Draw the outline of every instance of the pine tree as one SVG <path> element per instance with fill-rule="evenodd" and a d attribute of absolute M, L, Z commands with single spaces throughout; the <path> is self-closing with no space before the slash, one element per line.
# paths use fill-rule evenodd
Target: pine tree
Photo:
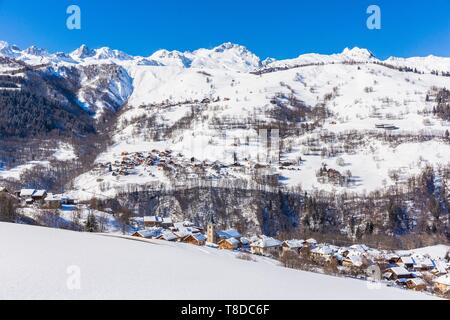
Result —
<path fill-rule="evenodd" d="M 86 223 L 85 230 L 88 232 L 97 232 L 98 230 L 98 224 L 95 215 L 91 213 L 89 213 Z"/>

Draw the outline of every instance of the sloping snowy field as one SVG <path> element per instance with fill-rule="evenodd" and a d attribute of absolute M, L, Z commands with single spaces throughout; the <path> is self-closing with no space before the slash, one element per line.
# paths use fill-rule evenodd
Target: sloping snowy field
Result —
<path fill-rule="evenodd" d="M 234 253 L 214 249 L 157 241 L 145 242 L 100 235 L 78 233 L 60 230 L 21 225 L 0 223 L 0 299 L 430 299 L 432 296 L 399 289 L 383 287 L 376 289 L 370 288 L 365 281 L 339 278 L 282 268 L 276 265 L 272 260 L 260 258 L 255 262 L 237 259 Z"/>

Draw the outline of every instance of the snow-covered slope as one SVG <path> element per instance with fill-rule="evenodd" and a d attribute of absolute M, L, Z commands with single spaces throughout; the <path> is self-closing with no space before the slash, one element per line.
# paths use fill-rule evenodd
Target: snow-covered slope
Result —
<path fill-rule="evenodd" d="M 437 246 L 432 246 L 410 250 L 404 251 L 398 251 L 399 254 L 412 254 L 412 255 L 416 254 L 427 255 L 434 259 L 444 259 L 449 253 L 450 255 L 450 246 L 446 245 L 435 245 Z"/>
<path fill-rule="evenodd" d="M 444 72 L 450 72 L 450 58 L 446 57 L 439 57 L 432 55 L 424 57 L 417 57 L 405 58 L 391 57 L 385 61 L 388 63 L 400 67 L 407 67 L 414 68 L 422 72 L 429 73 L 433 71 Z"/>
<path fill-rule="evenodd" d="M 356 47 L 351 49 L 346 47 L 342 52 L 343 53 L 329 55 L 312 53 L 303 54 L 293 59 L 279 60 L 269 61 L 265 64 L 265 68 L 275 68 L 292 67 L 300 65 L 311 64 L 327 64 L 336 63 L 351 62 L 356 62 L 379 61 L 370 51 L 366 49 Z"/>
<path fill-rule="evenodd" d="M 277 266 L 273 260 L 259 259 L 255 262 L 237 259 L 235 254 L 214 249 L 152 240 L 145 242 L 99 235 L 85 234 L 59 230 L 12 224 L 0 223 L 0 243 L 4 244 L 0 254 L 0 299 L 432 299 L 432 296 L 394 288 L 369 286 L 364 281 L 340 278 L 287 269 Z"/>
<path fill-rule="evenodd" d="M 163 150 L 168 149 L 181 153 L 187 158 L 194 157 L 199 160 L 218 161 L 229 165 L 233 164 L 235 153 L 240 162 L 258 162 L 261 146 L 258 136 L 258 126 L 263 124 L 277 128 L 277 119 L 274 113 L 295 111 L 292 101 L 300 101 L 312 109 L 323 104 L 333 114 L 323 121 L 320 127 L 302 135 L 285 137 L 284 146 L 291 146 L 281 151 L 281 160 L 297 163 L 300 157 L 303 161 L 292 170 L 279 170 L 283 183 L 289 186 L 299 185 L 308 190 L 315 189 L 359 192 L 369 192 L 398 183 L 393 177 L 399 176 L 401 181 L 406 181 L 409 176 L 419 173 L 426 165 L 445 165 L 449 162 L 445 155 L 450 153 L 450 145 L 442 141 L 446 131 L 450 129 L 450 123 L 431 115 L 435 102 L 428 98 L 432 88 L 450 87 L 450 78 L 428 74 L 407 73 L 369 62 L 357 64 L 337 63 L 302 67 L 259 75 L 219 69 L 184 68 L 180 66 L 163 67 L 135 66 L 128 68 L 133 81 L 133 92 L 128 100 L 128 108 L 120 116 L 114 137 L 115 144 L 97 160 L 104 163 L 118 161 L 122 152 L 147 152 L 153 149 Z M 320 183 L 315 175 L 323 164 L 342 172 L 350 171 L 354 179 L 352 184 L 341 186 Z M 142 124 L 151 118 L 154 128 L 175 127 L 192 113 L 192 109 L 206 99 L 207 103 L 203 104 L 187 126 L 171 132 L 169 136 L 158 139 L 149 138 L 151 130 Z M 99 176 L 112 187 L 106 193 L 113 195 L 115 187 L 122 187 L 130 183 L 144 184 L 155 180 L 155 176 L 141 175 L 113 178 L 110 172 Z M 98 177 L 96 173 L 80 177 L 76 184 L 80 188 L 101 194 L 99 184 L 95 182 Z M 397 144 L 386 141 L 385 134 L 389 135 L 403 141 Z M 293 119 L 286 118 L 285 122 L 298 128 L 302 125 Z M 388 124 L 397 130 L 378 129 L 379 124 Z M 321 140 L 325 135 L 332 135 L 333 139 Z M 350 142 L 356 133 L 359 142 Z"/>
<path fill-rule="evenodd" d="M 450 123 L 434 115 L 436 89 L 450 87 L 450 78 L 441 74 L 450 70 L 449 58 L 434 57 L 379 60 L 369 50 L 360 48 L 346 49 L 336 55 L 305 54 L 293 59 L 283 60 L 267 59 L 263 61 L 243 46 L 230 43 L 225 43 L 211 49 L 200 49 L 188 52 L 160 50 L 148 57 L 134 56 L 109 48 L 91 49 L 84 45 L 69 54 L 53 53 L 34 47 L 21 51 L 18 47 L 0 42 L 0 56 L 37 65 L 48 62 L 51 74 L 73 81 L 79 105 L 98 116 L 106 109 L 120 112 L 116 127 L 112 128 L 114 145 L 98 157 L 97 163 L 121 161 L 122 152 L 148 152 L 153 149 L 162 150 L 169 149 L 183 154 L 185 159 L 193 157 L 200 161 L 206 160 L 231 165 L 236 159 L 250 167 L 261 160 L 260 127 L 283 128 L 290 127 L 291 131 L 299 130 L 299 134 L 291 134 L 284 138 L 280 161 L 294 163 L 289 170 L 273 166 L 281 178 L 282 184 L 312 190 L 369 192 L 404 181 L 428 165 L 436 167 L 449 164 L 446 155 L 450 153 L 450 144 L 443 140 Z M 101 185 L 110 185 L 106 193 L 111 196 L 128 184 L 142 185 L 154 181 L 167 182 L 164 172 L 147 174 L 141 166 L 129 177 L 114 176 L 108 171 L 89 172 L 75 180 L 76 191 L 86 190 L 86 194 L 101 193 Z M 352 177 L 352 184 L 338 186 L 318 181 L 316 174 L 324 164 Z M 224 172 L 229 177 L 248 179 L 252 174 Z M 331 113 L 321 118 L 315 116 L 324 107 Z M 403 72 L 392 66 L 416 69 L 421 72 Z M 8 59 L 0 69 L 9 70 L 12 61 Z"/>

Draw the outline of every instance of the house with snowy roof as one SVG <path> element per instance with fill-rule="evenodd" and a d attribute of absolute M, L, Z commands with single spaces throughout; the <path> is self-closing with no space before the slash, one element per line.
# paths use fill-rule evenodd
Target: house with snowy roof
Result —
<path fill-rule="evenodd" d="M 412 255 L 412 257 L 414 261 L 414 267 L 413 265 L 414 270 L 419 271 L 430 271 L 434 269 L 435 267 L 435 263 L 432 259 L 427 256 L 422 255 L 418 254 Z"/>
<path fill-rule="evenodd" d="M 48 193 L 44 200 L 45 206 L 52 209 L 56 209 L 60 208 L 61 204 L 62 195 L 58 194 Z"/>
<path fill-rule="evenodd" d="M 427 284 L 422 278 L 418 278 L 411 278 L 406 280 L 405 283 L 406 287 L 409 289 L 417 291 L 422 291 L 427 289 Z"/>
<path fill-rule="evenodd" d="M 218 242 L 219 249 L 231 250 L 235 250 L 239 248 L 241 244 L 241 242 L 235 238 L 231 237 L 232 238 L 223 239 Z"/>
<path fill-rule="evenodd" d="M 144 216 L 144 224 L 146 228 L 158 227 L 162 225 L 163 219 L 163 218 L 158 216 L 152 215 L 154 216 Z"/>
<path fill-rule="evenodd" d="M 283 251 L 285 252 L 290 251 L 294 252 L 299 253 L 300 249 L 302 249 L 303 246 L 305 242 L 304 240 L 290 239 L 292 240 L 287 240 L 283 242 L 282 247 Z"/>
<path fill-rule="evenodd" d="M 159 227 L 154 227 L 152 228 L 140 230 L 137 231 L 132 234 L 133 237 L 144 238 L 148 239 L 151 238 L 157 237 L 162 233 L 163 229 Z"/>
<path fill-rule="evenodd" d="M 403 267 L 409 270 L 410 269 L 412 269 L 416 263 L 415 263 L 414 259 L 410 256 L 403 256 L 399 258 L 396 263 L 397 266 Z"/>
<path fill-rule="evenodd" d="M 387 269 L 383 275 L 385 279 L 390 280 L 398 281 L 400 279 L 409 279 L 414 277 L 414 274 L 409 271 L 403 267 L 391 267 Z"/>
<path fill-rule="evenodd" d="M 24 200 L 27 204 L 31 204 L 36 201 L 43 201 L 47 195 L 47 191 L 46 190 L 26 189 L 21 189 L 19 193 L 19 197 Z"/>
<path fill-rule="evenodd" d="M 207 239 L 205 235 L 200 233 L 193 233 L 195 234 L 190 234 L 184 237 L 181 241 L 185 243 L 201 246 L 205 245 Z"/>
<path fill-rule="evenodd" d="M 282 247 L 282 242 L 274 238 L 262 235 L 258 240 L 254 242 L 250 245 L 252 254 L 265 255 L 271 255 L 276 254 L 280 252 Z"/>
<path fill-rule="evenodd" d="M 240 243 L 240 250 L 242 251 L 246 251 L 250 252 L 251 251 L 251 247 L 250 246 L 252 242 L 251 242 L 249 238 L 245 237 L 242 237 L 239 239 Z"/>
<path fill-rule="evenodd" d="M 23 199 L 27 199 L 32 197 L 32 196 L 35 192 L 37 190 L 33 189 L 21 189 L 19 193 L 19 197 Z"/>
<path fill-rule="evenodd" d="M 439 291 L 440 293 L 445 294 L 450 292 L 450 274 L 446 274 L 446 275 L 441 276 L 433 280 L 434 285 L 435 289 Z"/>
<path fill-rule="evenodd" d="M 35 190 L 31 197 L 33 200 L 34 201 L 43 201 L 47 195 L 47 191 L 42 189 L 43 190 Z"/>
<path fill-rule="evenodd" d="M 315 258 L 329 259 L 330 258 L 338 251 L 337 247 L 330 245 L 325 244 L 321 244 L 311 250 L 310 252 L 312 257 Z"/>
<path fill-rule="evenodd" d="M 446 262 L 442 260 L 436 260 L 434 261 L 435 265 L 435 268 L 431 270 L 431 272 L 433 275 L 438 276 L 443 275 L 448 273 L 448 266 Z"/>
<path fill-rule="evenodd" d="M 170 228 L 174 231 L 175 231 L 184 232 L 182 231 L 193 233 L 199 232 L 203 231 L 203 228 L 198 226 L 193 223 L 189 221 L 186 221 L 182 222 L 177 222 L 173 223 L 173 227 Z"/>
<path fill-rule="evenodd" d="M 178 240 L 178 236 L 173 232 L 169 230 L 164 230 L 161 234 L 154 238 L 158 240 L 171 241 L 176 241 Z"/>
<path fill-rule="evenodd" d="M 229 229 L 225 230 L 221 230 L 216 232 L 218 239 L 225 239 L 232 238 L 239 239 L 242 237 L 240 233 L 235 229 Z"/>
<path fill-rule="evenodd" d="M 342 258 L 342 265 L 347 268 L 359 268 L 363 266 L 366 261 L 365 262 L 365 257 L 361 254 L 357 252 L 350 252 L 349 254 Z"/>
<path fill-rule="evenodd" d="M 400 256 L 394 253 L 389 253 L 385 255 L 384 259 L 387 264 L 393 266 L 395 266 L 397 262 L 400 258 Z"/>
<path fill-rule="evenodd" d="M 363 244 L 354 244 L 356 245 L 351 245 L 350 248 L 351 249 L 358 252 L 363 253 L 367 252 L 369 249 L 369 247 Z"/>
<path fill-rule="evenodd" d="M 311 238 L 305 241 L 305 245 L 309 248 L 311 249 L 315 248 L 318 244 L 318 243 L 315 239 Z"/>

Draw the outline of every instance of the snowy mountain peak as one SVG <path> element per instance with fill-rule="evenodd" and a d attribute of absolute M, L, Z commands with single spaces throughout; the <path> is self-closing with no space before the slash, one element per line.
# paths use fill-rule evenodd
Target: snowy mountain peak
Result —
<path fill-rule="evenodd" d="M 212 49 L 199 49 L 193 52 L 194 57 L 192 65 L 193 67 L 232 70 L 244 72 L 248 72 L 261 67 L 261 63 L 260 58 L 246 48 L 245 46 L 234 44 L 230 42 L 226 42 Z"/>
<path fill-rule="evenodd" d="M 11 58 L 15 58 L 20 55 L 20 48 L 14 45 L 10 45 L 10 44 L 4 41 L 0 41 L 0 55 L 5 56 Z"/>
<path fill-rule="evenodd" d="M 367 49 L 363 48 L 355 47 L 351 49 L 347 47 L 343 50 L 342 54 L 348 56 L 363 59 L 368 59 L 375 58 L 375 57 L 372 52 L 371 52 Z"/>
<path fill-rule="evenodd" d="M 108 47 L 103 47 L 98 49 L 94 50 L 95 54 L 95 58 L 102 60 L 107 59 L 130 60 L 133 58 L 127 54 L 123 52 L 118 50 L 114 50 Z"/>
<path fill-rule="evenodd" d="M 266 66 L 277 61 L 277 59 L 269 57 L 267 58 L 261 62 L 262 67 L 263 66 Z"/>
<path fill-rule="evenodd" d="M 236 44 L 230 42 L 226 42 L 218 46 L 213 49 L 216 52 L 224 52 L 228 50 L 232 50 L 234 49 L 238 51 L 244 52 L 248 52 L 248 49 L 244 46 Z"/>
<path fill-rule="evenodd" d="M 24 53 L 31 55 L 38 56 L 44 56 L 48 55 L 48 51 L 46 49 L 40 48 L 36 46 L 32 46 L 23 51 L 25 52 Z"/>
<path fill-rule="evenodd" d="M 6 41 L 0 40 L 0 50 L 4 48 L 9 47 L 9 45 Z"/>
<path fill-rule="evenodd" d="M 152 54 L 149 58 L 149 60 L 156 61 L 164 65 L 171 66 L 190 67 L 192 60 L 183 53 L 179 51 L 175 50 L 173 51 L 169 51 L 165 49 L 161 49 Z"/>
<path fill-rule="evenodd" d="M 95 51 L 90 49 L 84 44 L 70 54 L 71 56 L 75 58 L 82 59 L 89 57 L 91 57 L 95 55 Z"/>

